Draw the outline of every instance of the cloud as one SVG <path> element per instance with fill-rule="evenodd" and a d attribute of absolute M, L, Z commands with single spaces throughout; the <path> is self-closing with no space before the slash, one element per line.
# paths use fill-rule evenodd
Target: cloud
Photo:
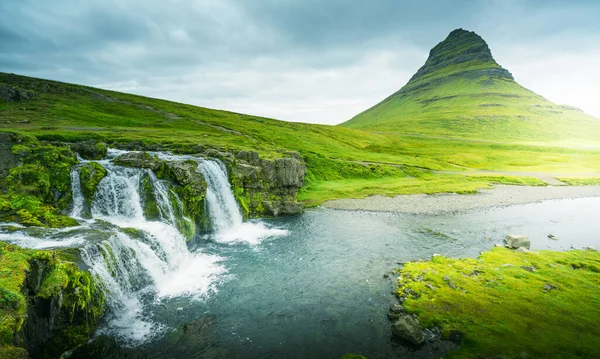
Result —
<path fill-rule="evenodd" d="M 380 0 L 373 2 L 338 0 L 323 1 L 311 0 L 148 0 L 142 4 L 132 0 L 52 0 L 5 0 L 0 3 L 0 70 L 135 93 L 203 106 L 225 109 L 287 120 L 335 124 L 346 120 L 399 89 L 424 62 L 430 49 L 454 28 L 463 27 L 480 33 L 489 43 L 496 58 L 527 86 L 557 102 L 574 104 L 600 117 L 600 109 L 590 94 L 600 79 L 591 59 L 598 58 L 596 48 L 600 28 L 593 15 L 598 13 L 600 6 L 592 1 L 559 2 L 549 1 L 478 0 L 469 2 Z"/>

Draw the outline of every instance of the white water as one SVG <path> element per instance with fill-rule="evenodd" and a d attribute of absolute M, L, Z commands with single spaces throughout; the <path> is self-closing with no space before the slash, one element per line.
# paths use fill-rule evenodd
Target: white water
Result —
<path fill-rule="evenodd" d="M 202 159 L 190 156 L 178 156 L 162 153 L 154 153 L 161 158 L 168 160 L 195 160 L 198 164 L 198 169 L 204 177 L 207 183 L 207 187 L 206 200 L 213 230 L 212 237 L 216 242 L 227 244 L 236 244 L 240 243 L 254 246 L 258 245 L 267 239 L 284 236 L 288 235 L 288 231 L 276 228 L 270 228 L 259 222 L 243 222 L 243 217 L 233 193 L 227 175 L 226 167 L 220 161 Z"/>
<path fill-rule="evenodd" d="M 177 219 L 183 212 L 182 202 L 173 191 L 150 170 L 116 166 L 109 160 L 98 161 L 107 169 L 107 175 L 99 184 L 90 208 L 86 208 L 77 167 L 71 173 L 73 200 L 73 208 L 70 215 L 79 220 L 80 226 L 72 228 L 30 231 L 23 227 L 11 233 L 0 232 L 0 239 L 26 247 L 40 249 L 62 247 L 79 247 L 83 260 L 100 283 L 107 296 L 107 308 L 106 323 L 99 333 L 114 335 L 126 345 L 137 345 L 148 341 L 165 331 L 164 326 L 152 318 L 152 307 L 171 298 L 185 297 L 192 301 L 202 301 L 217 290 L 218 284 L 229 278 L 220 256 L 199 251 L 190 252 L 185 238 L 176 227 Z M 168 154 L 157 154 L 163 158 L 170 160 L 195 160 L 208 185 L 206 203 L 213 231 L 208 237 L 220 243 L 244 243 L 256 246 L 265 239 L 288 234 L 283 230 L 270 228 L 259 222 L 245 223 L 228 181 L 226 169 L 220 162 L 200 159 L 189 156 L 176 156 Z M 141 185 L 145 179 L 150 181 L 159 212 L 159 220 L 150 221 L 144 218 Z M 109 156 L 114 157 L 125 152 L 111 150 Z M 81 218 L 88 209 L 92 219 Z"/>
<path fill-rule="evenodd" d="M 82 212 L 84 207 L 84 198 L 83 193 L 81 188 L 80 179 L 79 168 L 75 168 L 71 170 L 72 195 L 73 199 L 73 207 L 70 216 L 74 218 L 81 219 Z"/>

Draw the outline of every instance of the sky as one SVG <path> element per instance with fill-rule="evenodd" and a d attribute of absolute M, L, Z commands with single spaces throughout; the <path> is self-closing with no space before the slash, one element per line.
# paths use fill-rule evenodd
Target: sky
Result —
<path fill-rule="evenodd" d="M 202 106 L 292 121 L 329 124 L 338 124 L 372 106 L 402 87 L 426 60 L 429 50 L 456 28 L 474 31 L 486 40 L 497 62 L 511 72 L 519 83 L 556 103 L 573 105 L 600 119 L 600 1 L 512 0 L 406 0 L 51 0 L 0 0 L 0 71 L 81 84 Z"/>

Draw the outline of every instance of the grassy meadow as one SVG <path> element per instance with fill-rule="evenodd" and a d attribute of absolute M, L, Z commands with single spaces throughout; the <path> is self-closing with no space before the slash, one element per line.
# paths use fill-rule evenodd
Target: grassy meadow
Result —
<path fill-rule="evenodd" d="M 38 98 L 19 102 L 0 102 L 0 130 L 32 135 L 41 140 L 52 141 L 75 141 L 89 139 L 99 139 L 111 144 L 136 143 L 143 145 L 157 144 L 177 152 L 196 152 L 199 145 L 227 150 L 253 149 L 266 158 L 281 157 L 285 151 L 299 151 L 307 163 L 307 179 L 299 197 L 308 205 L 318 204 L 328 199 L 344 197 L 362 197 L 374 194 L 394 195 L 399 194 L 449 192 L 470 193 L 498 182 L 496 178 L 472 178 L 467 176 L 469 169 L 497 170 L 523 172 L 531 171 L 554 173 L 600 173 L 600 149 L 564 146 L 551 141 L 535 144 L 521 143 L 517 141 L 507 142 L 506 137 L 497 137 L 493 140 L 443 138 L 424 131 L 419 135 L 388 132 L 383 133 L 335 126 L 295 123 L 211 109 L 87 87 L 0 73 L 0 83 L 30 90 L 38 94 Z M 464 171 L 466 174 L 440 175 L 434 171 Z"/>
<path fill-rule="evenodd" d="M 504 248 L 495 248 L 476 259 L 456 259 L 434 256 L 431 261 L 410 262 L 399 270 L 397 294 L 416 293 L 420 295 L 409 295 L 403 304 L 409 313 L 417 313 L 422 326 L 440 326 L 446 335 L 453 329 L 465 333 L 460 350 L 448 354 L 446 358 L 469 358 L 501 356 L 507 358 L 517 358 L 524 351 L 531 358 L 595 358 L 600 356 L 597 339 L 600 335 L 597 319 L 600 315 L 600 253 L 590 250 L 559 252 L 547 251 L 520 253 Z"/>

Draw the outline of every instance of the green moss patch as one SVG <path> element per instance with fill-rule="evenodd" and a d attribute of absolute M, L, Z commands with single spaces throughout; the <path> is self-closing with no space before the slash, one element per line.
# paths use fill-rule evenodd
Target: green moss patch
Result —
<path fill-rule="evenodd" d="M 408 312 L 418 314 L 422 325 L 426 327 L 440 326 L 446 334 L 453 330 L 461 330 L 465 335 L 460 351 L 449 353 L 448 358 L 475 358 L 479 355 L 486 357 L 501 355 L 508 358 L 516 357 L 524 351 L 532 358 L 593 358 L 600 357 L 598 342 L 600 328 L 597 324 L 600 320 L 600 253 L 589 250 L 562 252 L 543 251 L 539 252 L 519 253 L 503 248 L 496 248 L 475 259 L 456 259 L 434 256 L 431 261 L 407 263 L 399 272 L 397 294 L 406 298 L 404 305 Z"/>
<path fill-rule="evenodd" d="M 28 304 L 33 296 L 44 299 L 60 299 L 61 306 L 53 321 L 54 328 L 48 343 L 38 350 L 47 357 L 54 357 L 71 348 L 87 341 L 96 329 L 98 321 L 104 312 L 104 295 L 89 273 L 79 269 L 76 264 L 67 260 L 68 256 L 56 251 L 39 251 L 26 249 L 0 242 L 0 353 L 2 358 L 25 358 L 26 354 L 23 349 L 14 347 L 16 333 L 20 332 L 25 322 Z M 28 275 L 41 275 L 41 285 L 33 288 L 28 279 Z M 34 293 L 30 294 L 31 289 Z"/>

